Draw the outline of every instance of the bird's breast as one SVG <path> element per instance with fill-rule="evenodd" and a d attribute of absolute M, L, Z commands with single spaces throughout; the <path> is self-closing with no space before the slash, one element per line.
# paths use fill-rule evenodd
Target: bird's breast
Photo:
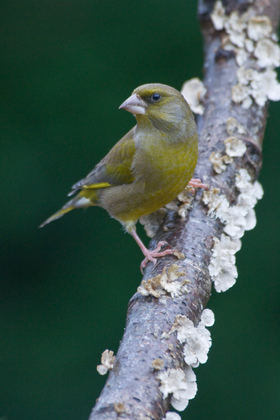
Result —
<path fill-rule="evenodd" d="M 171 189 L 176 188 L 180 188 L 179 184 L 181 180 L 188 183 L 194 171 L 197 160 L 197 139 L 195 138 L 187 139 L 184 141 L 173 143 L 164 138 L 160 140 L 142 143 L 137 149 L 135 155 L 132 167 L 136 181 L 142 179 L 145 183 L 147 191 L 153 191 L 157 188 L 166 188 Z"/>
<path fill-rule="evenodd" d="M 102 206 L 115 218 L 125 224 L 128 221 L 135 221 L 140 217 L 153 212 L 162 207 L 174 199 L 186 186 L 189 182 L 193 174 L 197 160 L 197 137 L 188 141 L 169 145 L 166 141 L 153 141 L 137 147 L 132 167 L 135 178 L 134 182 L 116 187 L 105 189 L 102 195 Z"/>

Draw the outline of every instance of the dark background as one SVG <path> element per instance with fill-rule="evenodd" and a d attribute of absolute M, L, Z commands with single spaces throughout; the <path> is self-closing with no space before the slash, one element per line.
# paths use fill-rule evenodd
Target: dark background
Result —
<path fill-rule="evenodd" d="M 37 226 L 66 201 L 66 194 L 73 183 L 83 177 L 134 124 L 131 115 L 117 109 L 137 85 L 149 82 L 162 82 L 180 89 L 183 82 L 192 77 L 202 77 L 203 46 L 196 14 L 196 2 L 163 0 L 134 2 L 126 0 L 110 1 L 83 0 L 77 1 L 1 1 L 0 28 L 1 73 L 0 124 L 1 147 L 0 160 L 1 209 L 0 348 L 0 420 L 86 420 L 106 378 L 96 373 L 102 351 L 107 348 L 116 351 L 124 329 L 127 304 L 141 280 L 139 266 L 142 256 L 132 238 L 122 232 L 121 226 L 100 209 L 78 210 L 41 230 Z M 243 246 L 237 257 L 239 276 L 236 286 L 223 295 L 214 292 L 208 306 L 215 312 L 216 322 L 211 329 L 213 343 L 207 364 L 195 370 L 198 382 L 198 393 L 183 415 L 182 419 L 238 419 L 271 420 L 280 418 L 279 351 L 280 319 L 279 288 L 279 121 L 280 103 L 270 105 L 264 145 L 264 165 L 260 178 L 266 194 L 257 207 L 258 226 L 243 238 Z"/>

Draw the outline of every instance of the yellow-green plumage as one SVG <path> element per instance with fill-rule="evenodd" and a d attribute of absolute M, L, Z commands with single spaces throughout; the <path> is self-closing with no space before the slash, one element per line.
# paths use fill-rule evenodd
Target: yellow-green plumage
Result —
<path fill-rule="evenodd" d="M 191 110 L 182 95 L 176 90 L 168 86 L 160 84 L 146 84 L 135 89 L 131 97 L 120 106 L 136 116 L 137 125 L 121 139 L 87 177 L 75 184 L 70 195 L 77 193 L 77 195 L 60 210 L 44 222 L 42 226 L 60 217 L 74 208 L 93 206 L 101 206 L 114 218 L 118 220 L 123 224 L 127 231 L 132 232 L 139 217 L 146 215 L 158 209 L 174 199 L 186 186 L 191 179 L 196 165 L 198 153 L 198 139 L 196 125 Z"/>

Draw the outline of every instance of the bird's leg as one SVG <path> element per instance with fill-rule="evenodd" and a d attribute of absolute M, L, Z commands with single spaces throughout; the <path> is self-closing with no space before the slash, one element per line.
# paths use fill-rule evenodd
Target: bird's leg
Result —
<path fill-rule="evenodd" d="M 150 260 L 155 265 L 157 261 L 156 258 L 164 256 L 169 254 L 173 254 L 174 250 L 170 249 L 164 250 L 166 251 L 159 252 L 160 248 L 164 245 L 168 245 L 169 244 L 165 241 L 159 241 L 157 247 L 153 250 L 148 250 L 143 243 L 139 237 L 136 232 L 136 230 L 133 230 L 130 232 L 133 237 L 139 246 L 145 257 L 140 266 L 140 268 L 143 275 L 143 270 L 147 265 Z"/>
<path fill-rule="evenodd" d="M 209 188 L 210 187 L 206 184 L 203 184 L 200 179 L 193 178 L 189 181 L 188 186 L 190 186 L 194 188 L 202 188 L 208 190 Z"/>

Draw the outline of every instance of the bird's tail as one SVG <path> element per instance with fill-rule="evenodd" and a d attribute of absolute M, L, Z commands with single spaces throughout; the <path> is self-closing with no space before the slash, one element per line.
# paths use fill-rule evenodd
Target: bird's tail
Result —
<path fill-rule="evenodd" d="M 91 196 L 89 199 L 89 194 L 85 194 L 84 190 L 76 196 L 65 204 L 60 210 L 55 213 L 42 223 L 39 227 L 41 228 L 45 226 L 47 224 L 62 217 L 63 215 L 76 208 L 84 208 L 95 205 L 96 201 L 96 197 L 93 197 L 92 195 L 96 195 L 95 193 L 91 193 Z"/>

